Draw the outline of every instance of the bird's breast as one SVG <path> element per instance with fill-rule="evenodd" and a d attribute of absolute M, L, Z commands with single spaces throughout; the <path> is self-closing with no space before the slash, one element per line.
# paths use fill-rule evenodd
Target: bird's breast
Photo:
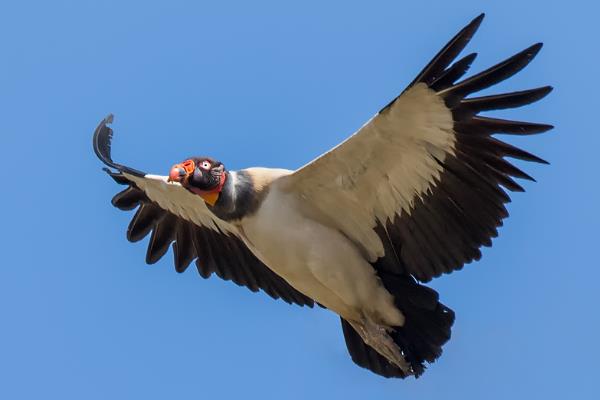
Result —
<path fill-rule="evenodd" d="M 402 317 L 394 305 L 392 296 L 386 291 L 378 279 L 372 266 L 364 258 L 356 246 L 347 238 L 338 231 L 305 214 L 300 207 L 299 199 L 293 195 L 281 192 L 275 187 L 270 190 L 257 212 L 241 221 L 241 232 L 248 246 L 262 262 L 296 289 L 330 309 L 347 318 L 356 320 L 365 313 L 372 314 L 392 325 L 396 326 L 402 322 Z"/>
<path fill-rule="evenodd" d="M 282 277 L 291 278 L 303 274 L 300 265 L 306 262 L 306 255 L 311 243 L 311 225 L 314 224 L 300 213 L 295 198 L 291 195 L 287 195 L 275 190 L 271 190 L 255 213 L 243 219 L 240 223 L 243 236 L 248 245 L 263 262 Z"/>

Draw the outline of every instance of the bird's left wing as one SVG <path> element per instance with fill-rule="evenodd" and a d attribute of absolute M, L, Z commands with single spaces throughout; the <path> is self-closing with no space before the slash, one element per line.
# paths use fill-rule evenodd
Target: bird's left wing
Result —
<path fill-rule="evenodd" d="M 113 121 L 111 114 L 99 124 L 94 134 L 93 141 L 94 150 L 101 161 L 116 171 L 105 168 L 106 172 L 118 183 L 129 187 L 114 196 L 112 204 L 123 211 L 138 208 L 128 227 L 127 239 L 132 242 L 138 241 L 151 233 L 146 255 L 146 263 L 151 264 L 157 262 L 168 250 L 172 244 L 176 272 L 183 272 L 195 258 L 198 271 L 202 277 L 207 278 L 214 272 L 220 277 L 246 287 L 255 292 L 261 289 L 275 299 L 280 298 L 287 302 L 302 305 L 313 306 L 313 301 L 299 292 L 257 259 L 240 238 L 236 227 L 214 216 L 207 208 L 203 200 L 198 196 L 191 194 L 177 182 L 168 182 L 165 176 L 150 175 L 114 162 L 111 157 L 112 130 L 108 125 Z"/>
<path fill-rule="evenodd" d="M 528 64 L 542 47 L 537 44 L 480 73 L 459 82 L 477 54 L 472 54 L 452 63 L 469 41 L 483 18 L 483 13 L 457 34 L 434 58 L 400 96 L 396 98 L 347 140 L 292 174 L 281 179 L 282 188 L 297 195 L 306 209 L 357 243 L 372 262 L 384 256 L 393 256 L 398 262 L 387 267 L 394 272 L 408 272 L 422 281 L 462 267 L 464 263 L 480 258 L 480 246 L 490 244 L 507 212 L 503 204 L 510 200 L 503 188 L 513 191 L 523 190 L 511 177 L 533 179 L 505 160 L 506 156 L 529 161 L 545 162 L 539 158 L 493 137 L 495 133 L 522 134 L 538 133 L 551 129 L 550 125 L 496 119 L 477 115 L 482 111 L 522 106 L 544 97 L 552 88 L 547 87 L 489 96 L 466 98 L 470 94 L 485 89 L 515 74 Z"/>

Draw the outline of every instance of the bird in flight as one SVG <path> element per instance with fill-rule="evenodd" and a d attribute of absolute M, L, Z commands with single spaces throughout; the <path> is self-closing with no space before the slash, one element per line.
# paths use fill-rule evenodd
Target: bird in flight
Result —
<path fill-rule="evenodd" d="M 137 208 L 127 230 L 128 241 L 136 242 L 150 234 L 145 262 L 153 265 L 172 247 L 175 269 L 183 273 L 193 260 L 202 277 L 216 276 L 289 303 L 311 307 L 317 304 L 339 315 L 348 352 L 356 364 L 384 377 L 420 376 L 427 365 L 441 356 L 443 345 L 449 340 L 455 312 L 440 302 L 437 292 L 422 284 L 480 258 L 480 247 L 489 245 L 508 214 L 504 205 L 510 201 L 507 191 L 524 191 L 513 178 L 534 179 L 509 162 L 506 157 L 546 164 L 542 159 L 496 138 L 495 134 L 528 135 L 548 131 L 552 125 L 500 119 L 479 115 L 484 111 L 519 107 L 540 100 L 552 90 L 549 86 L 509 93 L 481 96 L 469 96 L 498 83 L 521 71 L 543 47 L 540 42 L 482 72 L 463 79 L 477 53 L 457 59 L 481 23 L 483 13 L 468 24 L 429 62 L 408 87 L 345 141 L 297 170 L 253 168 L 230 172 L 222 162 L 203 156 L 191 157 L 174 165 L 167 176 L 150 175 L 111 160 L 112 114 L 104 119 L 93 134 L 93 148 L 113 180 L 127 187 L 112 199 L 112 204 L 123 211 Z"/>

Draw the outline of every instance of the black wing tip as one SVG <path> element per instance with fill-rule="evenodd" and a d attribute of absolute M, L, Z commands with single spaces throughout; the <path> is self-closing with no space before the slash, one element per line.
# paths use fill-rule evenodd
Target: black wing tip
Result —
<path fill-rule="evenodd" d="M 475 60 L 478 55 L 478 53 L 476 52 L 472 52 L 464 57 L 462 61 L 463 62 L 468 65 L 470 66 L 474 60 Z"/>
<path fill-rule="evenodd" d="M 524 61 L 522 68 L 526 66 L 535 58 L 542 48 L 544 43 L 538 42 L 526 48 L 511 58 L 514 59 L 519 59 Z"/>
<path fill-rule="evenodd" d="M 455 62 L 452 66 L 447 69 L 448 70 L 456 66 L 459 66 L 464 69 L 464 73 L 465 73 L 474 61 L 478 55 L 478 53 L 476 52 L 472 52 L 465 56 L 461 59 Z"/>
<path fill-rule="evenodd" d="M 480 26 L 485 16 L 485 12 L 478 15 L 478 16 L 474 18 L 463 28 L 459 34 L 460 36 L 465 35 L 467 35 L 470 40 L 472 37 L 476 32 Z"/>
<path fill-rule="evenodd" d="M 475 34 L 479 28 L 485 16 L 485 13 L 481 13 L 465 26 L 459 34 L 461 36 L 468 41 L 470 41 Z"/>
<path fill-rule="evenodd" d="M 144 172 L 115 163 L 112 159 L 111 150 L 111 146 L 113 135 L 113 129 L 108 126 L 114 122 L 114 114 L 108 114 L 99 124 L 94 132 L 93 139 L 93 149 L 98 158 L 108 167 L 113 168 L 121 172 L 125 172 L 134 176 L 143 177 L 146 175 Z M 107 168 L 103 169 L 112 175 Z"/>
<path fill-rule="evenodd" d="M 529 134 L 539 134 L 547 132 L 553 129 L 554 129 L 554 125 L 542 123 L 523 123 L 524 132 L 498 132 L 501 133 L 506 133 L 510 134 L 512 133 L 528 135 Z"/>
<path fill-rule="evenodd" d="M 553 87 L 549 85 L 539 87 L 527 90 L 525 90 L 521 92 L 513 92 L 516 93 L 528 93 L 531 98 L 531 102 L 536 102 L 544 98 L 553 91 Z"/>
<path fill-rule="evenodd" d="M 484 12 L 475 18 L 460 30 L 431 60 L 420 72 L 411 83 L 408 88 L 419 82 L 424 82 L 430 85 L 435 77 L 439 77 L 454 60 L 466 46 L 472 38 L 478 29 L 485 15 Z"/>
<path fill-rule="evenodd" d="M 533 50 L 538 51 L 543 47 L 544 43 L 542 42 L 538 42 L 536 43 L 530 47 Z"/>
<path fill-rule="evenodd" d="M 479 26 L 485 17 L 486 13 L 482 12 L 469 23 L 468 26 L 474 26 L 475 28 L 479 27 Z"/>
<path fill-rule="evenodd" d="M 114 117 L 113 114 L 108 114 L 98 125 L 94 132 L 93 139 L 93 149 L 98 158 L 107 166 L 118 169 L 118 166 L 113 161 L 111 155 L 111 144 L 113 133 L 112 129 L 108 125 L 114 121 Z"/>
<path fill-rule="evenodd" d="M 545 97 L 549 94 L 554 90 L 553 86 L 549 85 L 545 85 L 547 86 L 543 86 L 536 89 L 538 97 L 537 97 L 536 101 L 540 100 Z"/>
<path fill-rule="evenodd" d="M 472 38 L 479 28 L 485 16 L 485 13 L 482 13 L 473 19 L 461 30 L 457 36 L 467 40 L 468 42 Z"/>
<path fill-rule="evenodd" d="M 522 51 L 526 56 L 526 58 L 530 59 L 531 60 L 536 57 L 536 56 L 542 48 L 543 46 L 543 42 L 539 42 L 534 44 Z"/>

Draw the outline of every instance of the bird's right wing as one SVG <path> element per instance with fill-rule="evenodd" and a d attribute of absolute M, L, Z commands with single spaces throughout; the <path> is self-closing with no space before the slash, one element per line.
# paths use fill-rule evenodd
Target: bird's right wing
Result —
<path fill-rule="evenodd" d="M 389 272 L 407 272 L 422 281 L 462 268 L 464 264 L 480 258 L 482 245 L 491 245 L 491 238 L 497 237 L 497 228 L 508 215 L 504 205 L 510 200 L 505 190 L 518 191 L 524 190 L 513 178 L 534 179 L 507 161 L 506 157 L 544 163 L 540 158 L 492 136 L 497 133 L 522 134 L 540 133 L 552 129 L 551 125 L 497 119 L 479 114 L 491 110 L 520 107 L 543 98 L 553 89 L 548 86 L 522 91 L 477 97 L 467 97 L 515 75 L 534 58 L 542 46 L 540 42 L 496 65 L 460 81 L 475 57 L 474 53 L 453 62 L 467 44 L 483 19 L 481 14 L 457 34 L 433 59 L 407 88 L 348 139 L 303 167 L 280 180 L 283 189 L 297 197 L 301 205 L 357 244 L 371 262 L 381 259 L 389 259 Z"/>
<path fill-rule="evenodd" d="M 162 258 L 172 243 L 176 272 L 183 272 L 195 258 L 198 271 L 202 277 L 207 278 L 214 272 L 223 279 L 230 280 L 255 292 L 261 289 L 275 299 L 280 298 L 287 302 L 313 307 L 313 300 L 300 293 L 260 261 L 248 248 L 238 235 L 237 228 L 213 215 L 200 197 L 189 192 L 178 183 L 167 181 L 167 177 L 147 174 L 114 162 L 111 157 L 112 130 L 108 125 L 113 121 L 110 115 L 99 124 L 94 134 L 93 145 L 97 156 L 109 167 L 117 171 L 105 170 L 116 182 L 128 187 L 113 197 L 112 204 L 122 210 L 137 210 L 129 225 L 127 232 L 127 239 L 132 242 L 137 242 L 151 233 L 146 255 L 146 262 L 151 265 Z"/>

